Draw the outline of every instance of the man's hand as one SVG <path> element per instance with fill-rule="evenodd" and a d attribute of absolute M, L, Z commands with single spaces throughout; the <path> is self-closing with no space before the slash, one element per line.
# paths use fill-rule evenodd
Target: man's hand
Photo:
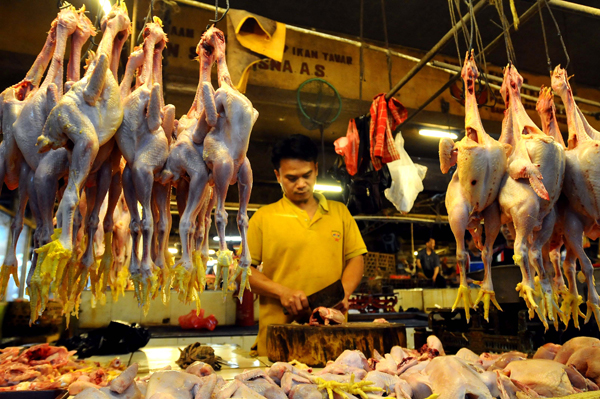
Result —
<path fill-rule="evenodd" d="M 344 314 L 345 314 L 348 312 L 349 308 L 349 295 L 345 295 L 344 300 L 334 307 L 334 309 L 336 309 L 340 311 Z"/>
<path fill-rule="evenodd" d="M 287 288 L 280 294 L 279 298 L 282 306 L 287 309 L 290 314 L 296 316 L 304 310 L 309 310 L 309 305 L 308 300 L 306 294 L 301 290 L 294 290 Z"/>

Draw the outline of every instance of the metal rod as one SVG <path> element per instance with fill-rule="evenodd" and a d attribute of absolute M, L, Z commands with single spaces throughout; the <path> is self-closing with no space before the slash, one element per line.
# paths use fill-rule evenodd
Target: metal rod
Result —
<path fill-rule="evenodd" d="M 448 88 L 452 83 L 460 78 L 460 72 L 457 72 L 448 82 L 433 95 L 422 105 L 406 119 L 403 123 L 399 125 L 397 129 L 401 129 L 405 125 L 424 109 Z M 488 53 L 500 43 L 505 33 L 503 33 L 498 36 L 483 49 L 481 53 L 480 53 L 475 56 L 475 60 L 478 62 L 481 57 L 482 52 L 484 54 Z M 531 7 L 520 16 L 521 23 L 525 22 L 534 15 L 537 11 L 537 4 Z M 509 28 L 510 30 L 515 24 L 511 24 Z"/>
<path fill-rule="evenodd" d="M 445 70 L 457 72 L 461 72 L 461 67 L 443 62 L 433 60 L 430 64 L 434 67 L 438 67 Z M 577 103 L 581 103 L 589 105 L 600 108 L 600 102 L 598 102 L 575 96 L 574 95 L 574 99 Z M 493 75 L 480 72 L 480 75 L 486 78 L 487 80 L 501 83 L 503 82 L 503 78 Z M 522 88 L 527 90 L 540 91 L 540 87 L 524 83 L 523 82 Z"/>
<path fill-rule="evenodd" d="M 421 59 L 413 56 L 366 43 L 315 31 L 290 25 L 286 25 L 286 29 L 309 35 L 320 37 L 325 39 L 347 44 L 354 46 L 384 53 L 388 52 L 392 55 L 413 62 L 420 63 Z M 427 66 L 442 70 L 447 69 L 446 72 L 455 71 L 460 71 L 461 68 L 453 65 L 433 60 L 426 63 Z M 211 5 L 191 0 L 176 0 L 176 2 L 186 5 L 210 11 L 214 11 L 215 7 Z M 193 94 L 197 91 L 196 87 L 190 88 L 179 84 L 169 83 L 170 89 L 187 94 Z M 533 16 L 537 11 L 537 5 L 534 5 L 523 13 L 520 17 L 520 21 L 524 22 Z M 487 54 L 496 46 L 500 43 L 503 38 L 503 34 L 501 34 L 485 47 L 484 52 Z M 574 97 L 576 102 L 598 107 L 600 107 L 600 102 L 597 102 L 579 97 Z M 535 90 L 539 91 L 539 87 L 523 84 L 523 88 Z M 493 75 L 486 75 L 491 80 L 495 80 Z M 549 0 L 551 5 L 558 0 Z M 226 10 L 219 7 L 219 12 L 223 12 Z"/>
<path fill-rule="evenodd" d="M 400 223 L 404 222 L 415 223 L 448 223 L 448 216 L 433 216 L 418 214 L 412 215 L 408 214 L 403 216 L 369 216 L 357 215 L 352 217 L 356 220 L 367 221 L 375 221 L 396 222 Z"/>
<path fill-rule="evenodd" d="M 136 42 L 137 37 L 136 34 L 137 24 L 138 4 L 138 0 L 134 0 L 133 5 L 132 17 L 131 22 L 130 48 L 130 53 L 133 53 L 135 47 L 137 43 Z"/>
<path fill-rule="evenodd" d="M 565 10 L 572 11 L 581 14 L 594 17 L 596 18 L 600 18 L 600 9 L 588 6 L 573 3 L 568 1 L 558 0 L 549 0 L 549 4 L 555 8 L 559 8 Z"/>
<path fill-rule="evenodd" d="M 482 0 L 473 8 L 473 12 L 467 14 L 449 31 L 443 37 L 405 76 L 386 94 L 385 99 L 388 100 L 395 94 L 427 64 L 445 45 L 449 41 L 454 38 L 454 32 L 458 32 L 463 28 L 464 24 L 471 19 L 471 15 L 474 15 L 488 4 L 487 0 Z"/>

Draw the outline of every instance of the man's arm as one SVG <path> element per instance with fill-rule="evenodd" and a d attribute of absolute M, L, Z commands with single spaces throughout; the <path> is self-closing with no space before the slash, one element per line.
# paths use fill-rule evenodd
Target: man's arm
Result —
<path fill-rule="evenodd" d="M 440 260 L 439 255 L 437 255 L 434 251 L 433 254 L 435 254 L 435 263 L 434 272 L 432 280 L 435 282 L 436 279 L 440 271 Z"/>
<path fill-rule="evenodd" d="M 254 267 L 252 269 L 252 274 L 250 277 L 250 283 L 253 293 L 273 298 L 279 299 L 283 307 L 287 308 L 289 313 L 295 316 L 303 310 L 308 308 L 309 306 L 306 294 L 301 290 L 293 290 L 273 281 Z"/>
<path fill-rule="evenodd" d="M 342 284 L 344 287 L 345 297 L 342 303 L 335 307 L 345 313 L 349 310 L 349 306 L 348 302 L 349 298 L 361 282 L 364 272 L 364 259 L 362 255 L 360 255 L 346 261 L 346 265 L 341 278 Z"/>

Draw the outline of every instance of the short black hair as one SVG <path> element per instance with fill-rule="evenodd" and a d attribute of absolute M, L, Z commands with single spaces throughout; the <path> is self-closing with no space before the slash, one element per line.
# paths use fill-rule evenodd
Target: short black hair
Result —
<path fill-rule="evenodd" d="M 317 162 L 318 158 L 318 148 L 312 140 L 307 136 L 300 134 L 293 134 L 278 141 L 274 146 L 272 150 L 271 161 L 275 170 L 279 170 L 281 159 L 296 159 L 309 162 Z"/>

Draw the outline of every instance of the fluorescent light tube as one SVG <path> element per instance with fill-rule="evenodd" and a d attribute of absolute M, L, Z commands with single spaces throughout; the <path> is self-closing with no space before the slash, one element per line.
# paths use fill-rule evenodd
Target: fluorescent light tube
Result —
<path fill-rule="evenodd" d="M 419 134 L 423 136 L 439 138 L 450 138 L 454 140 L 458 138 L 457 134 L 448 132 L 448 131 L 435 130 L 431 129 L 419 129 Z"/>
<path fill-rule="evenodd" d="M 335 185 L 315 184 L 314 189 L 314 190 L 318 191 L 327 192 L 335 192 L 339 193 L 342 192 L 342 187 L 337 185 L 336 185 Z"/>

